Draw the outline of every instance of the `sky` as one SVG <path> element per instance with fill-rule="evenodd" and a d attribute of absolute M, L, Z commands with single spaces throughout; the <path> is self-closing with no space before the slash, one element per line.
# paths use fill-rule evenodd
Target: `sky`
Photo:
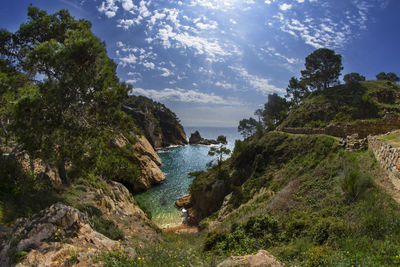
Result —
<path fill-rule="evenodd" d="M 92 22 L 92 30 L 106 45 L 108 56 L 118 64 L 117 71 L 120 80 L 133 86 L 132 94 L 146 96 L 164 104 L 177 114 L 184 126 L 237 126 L 239 120 L 253 116 L 254 111 L 265 104 L 268 94 L 275 93 L 283 96 L 289 80 L 292 76 L 299 78 L 306 57 L 316 49 L 324 47 L 341 54 L 344 68 L 342 74 L 357 72 L 373 80 L 378 72 L 394 72 L 400 75 L 400 15 L 400 0 L 394 0 L 186 0 L 178 1 L 156 0 L 19 0 L 15 1 L 2 1 L 0 12 L 0 27 L 15 32 L 21 23 L 26 21 L 27 8 L 30 3 L 50 13 L 67 8 L 76 19 L 83 18 Z"/>

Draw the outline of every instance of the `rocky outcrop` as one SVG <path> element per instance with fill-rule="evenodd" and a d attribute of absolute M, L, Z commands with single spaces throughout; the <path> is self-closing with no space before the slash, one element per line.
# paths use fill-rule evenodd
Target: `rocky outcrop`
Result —
<path fill-rule="evenodd" d="M 193 206 L 194 216 L 199 220 L 209 215 L 218 210 L 221 206 L 224 200 L 225 196 L 231 192 L 230 181 L 226 180 L 218 180 L 218 179 L 211 184 L 200 186 L 196 186 L 195 188 L 191 187 L 191 202 Z"/>
<path fill-rule="evenodd" d="M 267 251 L 263 250 L 259 250 L 257 254 L 254 255 L 236 256 L 231 257 L 218 264 L 218 267 L 231 267 L 235 266 L 246 267 L 283 267 L 286 265 L 285 264 L 279 261 L 271 254 Z"/>
<path fill-rule="evenodd" d="M 126 113 L 134 119 L 135 123 L 140 129 L 155 149 L 166 147 L 173 145 L 183 145 L 187 144 L 187 138 L 184 130 L 182 126 L 174 113 L 162 104 L 142 96 L 130 96 L 128 100 L 124 103 L 123 110 Z"/>
<path fill-rule="evenodd" d="M 191 196 L 189 195 L 185 196 L 184 196 L 178 199 L 175 203 L 175 205 L 179 208 L 183 208 L 187 209 L 191 207 L 192 207 L 191 198 Z"/>
<path fill-rule="evenodd" d="M 91 205 L 100 210 L 103 218 L 114 222 L 117 227 L 123 232 L 124 240 L 134 242 L 138 245 L 143 245 L 152 242 L 157 242 L 159 239 L 156 228 L 152 222 L 138 206 L 132 195 L 126 187 L 120 183 L 111 181 L 105 184 L 108 189 L 92 188 L 94 187 L 88 188 L 79 196 L 77 200 L 83 207 Z"/>
<path fill-rule="evenodd" d="M 103 235 L 93 230 L 88 223 L 87 217 L 81 212 L 74 208 L 57 203 L 38 213 L 28 220 L 18 220 L 13 228 L 9 230 L 9 234 L 13 237 L 10 239 L 4 239 L 0 241 L 0 266 L 13 266 L 17 260 L 21 260 L 20 266 L 64 266 L 67 264 L 78 266 L 88 266 L 99 250 L 109 250 L 119 246 L 119 242 L 111 240 Z"/>
<path fill-rule="evenodd" d="M 189 139 L 189 144 L 196 145 L 200 144 L 201 145 L 206 145 L 217 144 L 219 143 L 215 140 L 202 138 L 199 132 L 198 131 L 194 131 L 196 132 L 192 133 Z"/>
<path fill-rule="evenodd" d="M 135 136 L 135 141 L 136 141 L 133 145 L 129 142 L 130 141 L 121 134 L 113 139 L 112 143 L 118 147 L 122 148 L 128 145 L 132 145 L 134 151 L 135 157 L 135 162 L 138 166 L 140 170 L 141 175 L 138 177 L 134 177 L 129 181 L 123 181 L 133 192 L 138 192 L 149 189 L 153 185 L 162 183 L 166 178 L 164 174 L 159 167 L 162 163 L 161 160 L 151 145 L 148 141 L 145 136 Z"/>
<path fill-rule="evenodd" d="M 78 186 L 80 190 L 74 189 L 82 193 L 76 195 L 72 202 L 76 202 L 78 209 L 59 203 L 54 204 L 48 208 L 34 215 L 29 219 L 18 219 L 12 227 L 0 227 L 0 266 L 13 266 L 18 261 L 22 261 L 16 266 L 104 266 L 100 263 L 93 265 L 93 261 L 100 252 L 108 250 L 122 249 L 131 256 L 135 256 L 135 250 L 124 245 L 134 243 L 137 247 L 159 242 L 160 238 L 158 234 L 157 229 L 136 204 L 131 194 L 125 186 L 116 182 L 104 183 L 106 189 Z M 97 210 L 98 215 L 102 218 L 113 222 L 123 234 L 123 240 L 112 240 L 95 230 L 91 216 L 87 211 L 89 206 L 91 210 Z"/>
<path fill-rule="evenodd" d="M 142 174 L 139 179 L 134 182 L 133 189 L 134 191 L 138 191 L 145 190 L 151 187 L 151 185 L 156 184 L 162 183 L 166 177 L 159 167 L 162 163 L 161 160 L 145 137 L 141 136 L 142 137 L 137 137 L 137 141 L 134 145 L 134 148 L 137 153 L 137 158 L 140 170 Z"/>

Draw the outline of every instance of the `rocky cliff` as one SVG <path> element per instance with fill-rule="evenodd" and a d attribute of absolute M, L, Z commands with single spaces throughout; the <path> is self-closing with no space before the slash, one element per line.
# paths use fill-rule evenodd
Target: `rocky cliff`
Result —
<path fill-rule="evenodd" d="M 134 119 L 136 124 L 146 137 L 154 148 L 166 147 L 172 145 L 183 145 L 187 144 L 187 138 L 185 132 L 176 115 L 164 105 L 142 96 L 130 96 L 124 104 L 123 106 L 123 110 Z"/>
<path fill-rule="evenodd" d="M 119 250 L 134 257 L 136 251 L 126 244 L 133 242 L 138 245 L 150 244 L 159 240 L 156 229 L 135 202 L 132 196 L 124 186 L 116 182 L 106 184 L 107 189 L 78 186 L 81 190 L 72 201 L 77 208 L 58 203 L 54 204 L 48 208 L 41 211 L 28 219 L 19 219 L 9 228 L 4 226 L 0 228 L 0 266 L 12 266 L 19 262 L 17 266 L 92 266 L 94 260 L 102 251 Z M 112 234 L 117 231 L 119 235 Z"/>

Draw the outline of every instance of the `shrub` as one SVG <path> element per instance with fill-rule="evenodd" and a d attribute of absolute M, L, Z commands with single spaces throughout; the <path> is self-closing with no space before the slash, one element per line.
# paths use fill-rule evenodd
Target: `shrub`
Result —
<path fill-rule="evenodd" d="M 346 200 L 349 202 L 353 202 L 358 200 L 367 189 L 372 187 L 373 185 L 372 179 L 369 175 L 362 173 L 358 171 L 351 171 L 349 175 L 346 175 L 341 184 L 342 189 L 345 194 Z"/>

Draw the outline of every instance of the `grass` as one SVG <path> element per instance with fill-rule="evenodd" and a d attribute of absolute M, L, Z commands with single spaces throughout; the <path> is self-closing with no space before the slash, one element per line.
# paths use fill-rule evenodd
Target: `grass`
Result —
<path fill-rule="evenodd" d="M 252 175 L 240 186 L 241 192 L 233 191 L 233 194 L 246 194 L 246 198 L 241 197 L 240 207 L 232 210 L 222 223 L 209 218 L 205 220 L 209 225 L 215 225 L 203 244 L 205 248 L 216 255 L 228 256 L 232 254 L 253 253 L 260 249 L 267 249 L 289 266 L 324 266 L 328 265 L 341 266 L 397 266 L 400 262 L 400 208 L 392 198 L 375 186 L 373 180 L 378 171 L 375 158 L 370 151 L 350 152 L 335 148 L 338 141 L 327 137 L 298 136 L 284 135 L 278 137 L 268 133 L 265 137 L 241 145 L 241 151 L 232 160 L 229 166 L 249 166 L 245 172 Z M 278 221 L 276 227 L 271 228 L 262 223 L 267 213 L 272 221 Z M 263 166 L 256 162 L 262 160 L 256 155 L 262 155 Z M 260 191 L 269 193 L 256 194 Z"/>
<path fill-rule="evenodd" d="M 169 233 L 162 233 L 163 242 L 162 241 L 155 245 L 149 245 L 143 248 L 132 246 L 135 252 L 134 254 L 126 252 L 122 247 L 111 251 L 104 251 L 96 258 L 95 262 L 101 262 L 105 263 L 105 266 L 144 266 L 148 267 L 159 266 L 171 267 L 182 266 L 215 266 L 224 259 L 222 257 L 209 253 L 203 253 L 201 245 L 205 235 L 201 234 L 178 234 L 167 232 Z"/>
<path fill-rule="evenodd" d="M 382 135 L 377 138 L 379 138 L 383 141 L 387 143 L 388 144 L 392 145 L 394 147 L 400 147 L 400 131 L 394 131 L 396 132 L 392 132 L 389 134 Z"/>

